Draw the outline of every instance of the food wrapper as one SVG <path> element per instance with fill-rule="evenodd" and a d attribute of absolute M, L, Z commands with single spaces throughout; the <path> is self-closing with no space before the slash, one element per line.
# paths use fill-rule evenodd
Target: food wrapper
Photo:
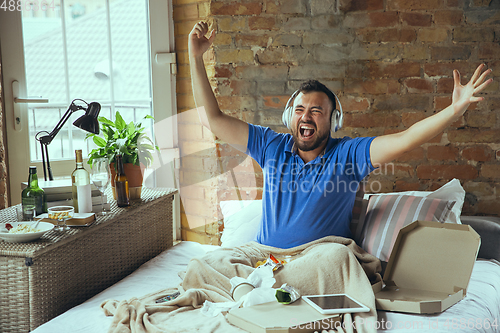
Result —
<path fill-rule="evenodd" d="M 264 261 L 258 261 L 255 266 L 256 268 L 262 266 L 271 266 L 273 271 L 275 271 L 282 267 L 283 267 L 284 264 L 288 263 L 289 259 L 287 258 L 283 259 L 279 259 L 275 258 L 271 253 L 268 258 Z"/>
<path fill-rule="evenodd" d="M 292 286 L 287 285 L 287 282 L 280 287 L 280 288 L 276 290 L 276 294 L 275 295 L 278 302 L 282 304 L 290 304 L 294 302 L 300 298 L 301 296 L 298 291 L 297 289 Z"/>

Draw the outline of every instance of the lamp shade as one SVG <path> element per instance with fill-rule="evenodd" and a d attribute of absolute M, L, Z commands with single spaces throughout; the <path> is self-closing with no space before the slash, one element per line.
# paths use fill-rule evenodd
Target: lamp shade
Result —
<path fill-rule="evenodd" d="M 97 118 L 99 114 L 101 107 L 100 103 L 95 102 L 91 102 L 88 107 L 85 114 L 76 120 L 73 125 L 90 133 L 99 134 L 99 124 Z"/>

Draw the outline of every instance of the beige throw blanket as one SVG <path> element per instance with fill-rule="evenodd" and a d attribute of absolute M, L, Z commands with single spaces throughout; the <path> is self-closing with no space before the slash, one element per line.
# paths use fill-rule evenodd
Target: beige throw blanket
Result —
<path fill-rule="evenodd" d="M 365 252 L 352 240 L 340 237 L 329 236 L 300 246 L 288 249 L 280 249 L 251 242 L 235 248 L 222 248 L 211 252 L 200 258 L 195 258 L 190 261 L 184 279 L 178 288 L 171 288 L 147 295 L 139 299 L 135 298 L 120 302 L 112 300 L 105 301 L 101 306 L 108 316 L 114 316 L 109 332 L 114 333 L 129 332 L 133 333 L 180 332 L 215 332 L 219 333 L 243 331 L 229 324 L 222 315 L 212 318 L 204 317 L 199 310 L 205 300 L 216 302 L 225 302 L 232 301 L 230 293 L 231 286 L 230 279 L 235 276 L 247 277 L 252 272 L 257 261 L 267 259 L 270 253 L 277 257 L 293 256 L 293 260 L 275 273 L 276 283 L 273 287 L 278 288 L 285 282 L 297 288 L 302 295 L 346 293 L 371 308 L 370 312 L 353 316 L 358 332 L 376 332 L 373 323 L 376 319 L 375 300 L 371 285 L 381 279 L 380 275 L 381 267 L 378 259 Z M 181 296 L 172 301 L 159 304 L 154 304 L 156 299 L 176 291 L 181 290 Z M 352 321 L 351 316 L 345 316 L 344 323 Z"/>

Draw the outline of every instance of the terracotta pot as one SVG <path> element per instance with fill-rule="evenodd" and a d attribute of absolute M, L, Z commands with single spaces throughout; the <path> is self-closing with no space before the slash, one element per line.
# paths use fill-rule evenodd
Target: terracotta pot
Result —
<path fill-rule="evenodd" d="M 125 163 L 124 166 L 124 172 L 127 177 L 129 185 L 129 189 L 130 199 L 135 199 L 140 198 L 142 185 L 143 181 L 143 176 L 145 168 L 145 165 L 141 163 L 141 165 L 139 166 L 129 163 Z M 114 163 L 110 164 L 111 179 L 111 183 L 113 194 L 114 199 L 116 199 L 115 186 L 115 179 L 116 173 Z"/>

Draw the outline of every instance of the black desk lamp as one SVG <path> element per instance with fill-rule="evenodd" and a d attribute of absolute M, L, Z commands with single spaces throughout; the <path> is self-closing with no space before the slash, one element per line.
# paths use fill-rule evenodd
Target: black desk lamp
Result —
<path fill-rule="evenodd" d="M 47 181 L 47 170 L 48 174 L 49 180 L 53 180 L 53 176 L 51 170 L 48 152 L 48 146 L 59 132 L 74 111 L 85 110 L 85 114 L 76 120 L 73 124 L 74 125 L 88 132 L 99 134 L 99 125 L 97 118 L 101 108 L 100 104 L 96 102 L 93 102 L 89 104 L 80 99 L 74 99 L 68 109 L 53 130 L 49 133 L 46 131 L 40 131 L 35 135 L 35 139 L 40 142 L 41 147 L 44 176 L 44 180 Z M 76 101 L 80 101 L 86 104 L 86 107 L 81 106 L 74 103 Z M 42 137 L 41 134 L 47 134 Z"/>

